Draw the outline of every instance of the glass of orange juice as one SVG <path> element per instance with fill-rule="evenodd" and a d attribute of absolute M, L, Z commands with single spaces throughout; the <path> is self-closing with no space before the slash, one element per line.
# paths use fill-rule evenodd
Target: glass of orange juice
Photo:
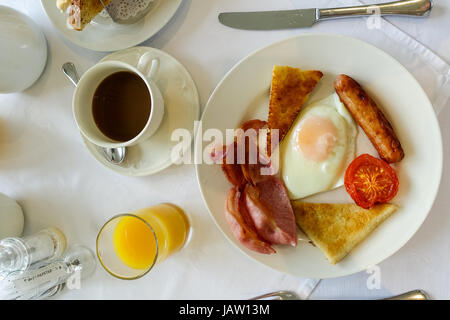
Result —
<path fill-rule="evenodd" d="M 184 211 L 176 205 L 165 203 L 128 213 L 116 215 L 105 223 L 97 237 L 97 254 L 101 264 L 110 274 L 121 279 L 131 280 L 139 278 L 148 273 L 156 263 L 161 262 L 184 246 L 190 234 L 190 223 Z"/>

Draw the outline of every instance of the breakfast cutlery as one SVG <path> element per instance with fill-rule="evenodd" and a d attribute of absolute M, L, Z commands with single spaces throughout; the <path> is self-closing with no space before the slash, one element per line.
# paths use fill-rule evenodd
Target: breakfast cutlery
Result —
<path fill-rule="evenodd" d="M 105 148 L 99 147 L 102 149 L 104 157 L 110 162 L 117 165 L 121 164 L 124 160 L 126 155 L 126 147 L 114 148 Z M 69 79 L 74 85 L 76 87 L 79 81 L 79 76 L 75 66 L 72 62 L 67 62 L 62 65 L 62 71 Z"/>
<path fill-rule="evenodd" d="M 118 164 L 122 163 L 125 157 L 126 152 L 126 148 L 125 147 L 121 147 L 119 148 L 101 148 L 106 159 L 112 163 L 114 164 Z"/>
<path fill-rule="evenodd" d="M 271 300 L 301 300 L 299 296 L 295 292 L 289 291 L 276 291 L 252 298 L 251 300 L 263 300 L 269 298 L 276 298 Z M 424 291 L 419 289 L 411 291 L 398 295 L 383 299 L 384 300 L 431 300 L 430 296 Z"/>
<path fill-rule="evenodd" d="M 269 298 L 276 298 L 274 299 L 269 299 L 272 300 L 301 300 L 301 299 L 295 292 L 289 291 L 275 291 L 277 292 L 273 292 L 261 295 L 250 299 L 251 300 L 263 300 Z"/>
<path fill-rule="evenodd" d="M 65 74 L 75 87 L 76 87 L 79 81 L 79 77 L 78 73 L 74 64 L 70 62 L 67 62 L 62 65 L 62 70 L 64 74 Z"/>
<path fill-rule="evenodd" d="M 411 291 L 395 296 L 383 299 L 386 300 L 431 300 L 430 296 L 424 291 L 419 289 Z"/>
<path fill-rule="evenodd" d="M 249 30 L 269 30 L 299 28 L 311 27 L 314 23 L 325 20 L 340 18 L 377 15 L 392 15 L 413 16 L 420 17 L 425 16 L 431 11 L 433 4 L 433 0 L 405 0 L 373 5 L 366 5 L 336 8 L 327 8 L 323 9 L 315 8 L 279 11 L 245 12 L 232 12 L 220 13 L 218 18 L 222 24 L 233 28 Z"/>

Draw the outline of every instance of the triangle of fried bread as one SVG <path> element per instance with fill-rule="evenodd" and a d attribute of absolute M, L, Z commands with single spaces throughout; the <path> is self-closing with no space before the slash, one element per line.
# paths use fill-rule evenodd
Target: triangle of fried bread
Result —
<path fill-rule="evenodd" d="M 72 0 L 69 15 L 68 22 L 74 29 L 79 31 L 83 30 L 86 25 L 90 23 L 92 19 L 93 19 L 104 9 L 103 4 L 108 5 L 111 0 Z"/>
<path fill-rule="evenodd" d="M 281 141 L 287 133 L 302 107 L 309 97 L 314 88 L 323 75 L 321 71 L 314 70 L 304 71 L 300 69 L 287 66 L 274 66 L 273 70 L 270 94 L 270 99 L 268 121 L 267 150 L 269 156 L 271 153 L 271 130 L 275 129 L 279 129 L 279 141 Z"/>
<path fill-rule="evenodd" d="M 380 204 L 368 210 L 362 208 L 354 204 L 333 204 L 311 203 L 296 201 L 292 201 L 292 204 L 298 225 L 308 236 L 315 245 L 321 249 L 332 265 L 335 264 L 345 257 L 354 247 L 365 239 L 373 230 L 398 209 L 397 205 L 389 204 Z"/>

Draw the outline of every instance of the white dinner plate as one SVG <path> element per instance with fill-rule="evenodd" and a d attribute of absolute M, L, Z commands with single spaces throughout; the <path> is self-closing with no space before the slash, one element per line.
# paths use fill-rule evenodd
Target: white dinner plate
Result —
<path fill-rule="evenodd" d="M 116 51 L 134 46 L 148 39 L 154 35 L 166 25 L 174 15 L 181 4 L 183 0 L 155 0 L 154 6 L 146 16 L 137 22 L 132 24 L 120 24 L 114 23 L 111 19 L 98 16 L 80 32 L 72 29 L 67 26 L 67 14 L 60 11 L 56 6 L 56 0 L 41 0 L 42 5 L 50 20 L 55 27 L 70 41 L 82 47 L 97 51 Z"/>
<path fill-rule="evenodd" d="M 238 63 L 224 78 L 211 95 L 202 117 L 202 130 L 196 135 L 196 164 L 201 161 L 203 150 L 211 141 L 203 141 L 201 133 L 210 128 L 216 128 L 222 131 L 239 127 L 242 122 L 255 118 L 266 120 L 267 116 L 272 69 L 274 65 L 286 65 L 307 69 L 323 70 L 324 76 L 309 99 L 308 104 L 334 93 L 333 81 L 338 74 L 344 73 L 356 79 L 374 98 L 383 109 L 393 125 L 405 151 L 405 158 L 396 166 L 401 188 L 393 201 L 401 208 L 380 226 L 337 265 L 331 265 L 319 249 L 304 241 L 299 241 L 297 248 L 276 245 L 277 255 L 264 255 L 251 251 L 241 245 L 231 232 L 224 215 L 226 196 L 231 186 L 223 174 L 219 165 L 197 164 L 197 175 L 202 195 L 212 217 L 225 236 L 246 255 L 263 264 L 279 271 L 301 277 L 316 278 L 329 278 L 347 275 L 361 271 L 379 263 L 400 249 L 417 231 L 430 211 L 439 187 L 442 170 L 442 144 L 439 126 L 432 106 L 423 90 L 411 74 L 396 60 L 376 47 L 359 40 L 339 35 L 323 34 L 300 35 L 275 43 L 255 52 Z M 353 202 L 342 187 L 334 191 L 323 193 L 307 200 L 322 202 Z M 368 150 L 365 134 L 359 129 L 357 152 Z"/>

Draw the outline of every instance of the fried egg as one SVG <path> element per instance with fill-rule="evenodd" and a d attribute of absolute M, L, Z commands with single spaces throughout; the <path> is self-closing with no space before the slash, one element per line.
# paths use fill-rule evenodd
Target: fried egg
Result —
<path fill-rule="evenodd" d="M 326 98 L 311 104 L 303 109 L 296 118 L 289 131 L 280 144 L 279 150 L 281 174 L 283 180 L 288 190 L 290 199 L 300 199 L 321 192 L 333 189 L 343 185 L 345 169 L 355 157 L 357 126 L 354 120 L 340 100 L 336 93 Z"/>

